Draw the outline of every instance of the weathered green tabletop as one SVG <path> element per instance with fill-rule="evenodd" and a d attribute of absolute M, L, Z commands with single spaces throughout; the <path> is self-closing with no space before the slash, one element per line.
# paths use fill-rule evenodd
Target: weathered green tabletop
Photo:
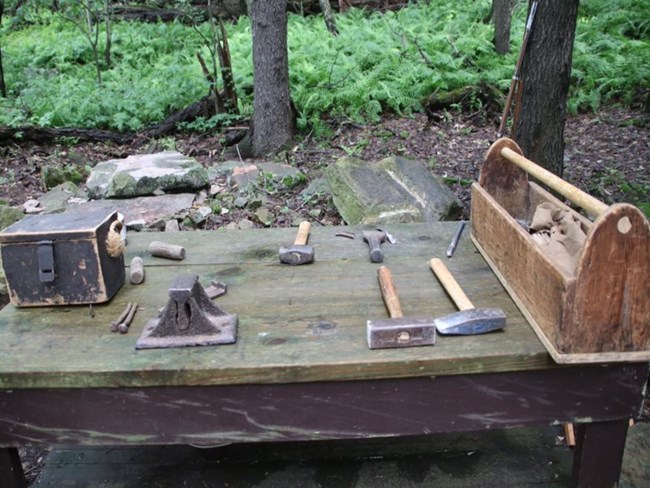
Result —
<path fill-rule="evenodd" d="M 16 446 L 31 444 L 59 445 L 214 444 L 233 442 L 362 438 L 570 423 L 579 424 L 573 474 L 574 484 L 618 480 L 628 422 L 641 408 L 648 364 L 556 366 L 465 232 L 451 260 L 443 256 L 458 224 L 450 223 L 394 225 L 389 229 L 399 242 L 383 244 L 384 264 L 391 270 L 405 316 L 439 317 L 455 311 L 455 307 L 427 265 L 431 257 L 441 257 L 476 307 L 500 307 L 508 317 L 506 330 L 472 337 L 438 337 L 435 346 L 370 351 L 366 342 L 366 320 L 388 318 L 377 279 L 377 264 L 371 263 L 359 227 L 312 227 L 309 243 L 315 248 L 315 264 L 289 267 L 279 263 L 278 247 L 294 242 L 295 229 L 165 233 L 129 233 L 125 262 L 138 255 L 145 261 L 146 279 L 142 285 L 125 284 L 108 304 L 89 306 L 38 308 L 5 307 L 0 314 L 0 447 L 0 486 L 23 486 Z M 237 342 L 232 345 L 136 350 L 134 345 L 145 325 L 168 302 L 168 290 L 178 274 L 195 274 L 206 287 L 213 279 L 227 283 L 228 293 L 214 300 L 225 312 L 239 316 Z M 146 248 L 153 239 L 185 246 L 187 258 L 178 262 L 150 256 Z M 127 334 L 111 333 L 109 326 L 130 301 L 141 305 Z M 342 230 L 357 233 L 354 240 L 335 235 Z M 604 455 L 603 442 L 610 448 Z"/>
<path fill-rule="evenodd" d="M 134 386 L 263 383 L 302 381 L 364 379 L 520 370 L 552 367 L 548 354 L 473 245 L 466 231 L 452 259 L 446 259 L 449 268 L 476 306 L 502 307 L 508 318 L 506 331 L 474 337 L 439 337 L 436 346 L 372 351 L 366 345 L 366 320 L 388 317 L 377 282 L 377 264 L 372 264 L 358 228 L 354 240 L 335 235 L 342 228 L 313 226 L 310 241 L 316 253 L 315 264 L 289 267 L 278 262 L 278 246 L 292 243 L 295 229 L 167 233 L 129 233 L 126 262 L 136 255 L 144 259 L 147 280 L 139 286 L 127 282 L 109 304 L 93 306 L 94 318 L 87 306 L 52 308 L 6 308 L 0 315 L 0 388 Z M 159 308 L 165 305 L 175 275 L 195 273 L 206 287 L 214 279 L 228 284 L 228 293 L 215 301 L 222 309 L 239 316 L 238 340 L 234 345 L 135 351 L 134 344 L 147 320 L 155 317 Z M 385 265 L 391 269 L 405 316 L 442 316 L 457 310 L 427 265 L 430 257 L 443 256 L 457 225 L 451 223 L 394 226 L 391 230 L 398 240 L 396 244 L 384 243 Z M 150 240 L 162 240 L 186 247 L 186 259 L 180 262 L 150 256 L 147 249 Z M 141 304 L 128 335 L 110 333 L 109 325 L 132 300 Z"/>

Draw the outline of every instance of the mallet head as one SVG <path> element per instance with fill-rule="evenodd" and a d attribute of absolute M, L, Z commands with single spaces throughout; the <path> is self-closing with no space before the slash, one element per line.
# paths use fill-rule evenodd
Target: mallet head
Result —
<path fill-rule="evenodd" d="M 295 265 L 299 265 L 311 263 L 314 261 L 314 251 L 311 245 L 297 245 L 295 244 L 290 246 L 284 246 L 280 247 L 279 254 L 280 262 L 284 264 Z"/>
<path fill-rule="evenodd" d="M 501 309 L 491 308 L 473 308 L 453 313 L 435 320 L 435 325 L 439 334 L 444 335 L 475 335 L 485 333 L 505 328 L 506 323 L 506 319 L 505 315 Z"/>
<path fill-rule="evenodd" d="M 369 249 L 370 261 L 373 263 L 379 263 L 383 262 L 384 255 L 381 249 L 381 245 L 386 239 L 386 232 L 378 230 L 362 230 L 363 240 L 368 243 Z"/>

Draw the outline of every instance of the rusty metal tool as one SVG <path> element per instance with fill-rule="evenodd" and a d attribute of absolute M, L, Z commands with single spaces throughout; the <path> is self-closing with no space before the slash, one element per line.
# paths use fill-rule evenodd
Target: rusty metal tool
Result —
<path fill-rule="evenodd" d="M 427 317 L 404 317 L 401 308 L 390 270 L 385 266 L 380 266 L 377 271 L 382 296 L 389 313 L 391 319 L 367 320 L 367 340 L 369 349 L 410 347 L 415 346 L 434 345 L 436 336 L 435 319 Z"/>
<path fill-rule="evenodd" d="M 204 288 L 207 295 L 210 299 L 214 299 L 227 293 L 227 284 L 220 281 L 212 280 L 210 285 Z"/>
<path fill-rule="evenodd" d="M 178 275 L 169 290 L 169 300 L 159 317 L 149 320 L 145 326 L 136 344 L 136 349 L 163 348 L 225 344 L 235 343 L 236 339 L 238 320 L 238 316 L 228 314 L 212 302 L 199 282 L 197 275 Z"/>
<path fill-rule="evenodd" d="M 381 244 L 386 241 L 386 232 L 382 230 L 363 230 L 363 240 L 368 243 L 369 249 L 370 261 L 373 263 L 379 263 L 383 262 L 384 257 L 383 252 L 381 248 Z"/>
<path fill-rule="evenodd" d="M 128 332 L 130 325 L 139 306 L 137 302 L 134 302 L 128 314 L 123 321 L 119 323 L 117 329 L 119 333 L 124 334 Z"/>
<path fill-rule="evenodd" d="M 280 247 L 279 254 L 280 262 L 284 264 L 295 265 L 299 265 L 312 263 L 315 257 L 313 247 L 307 245 L 311 224 L 307 221 L 304 221 L 300 223 L 296 237 L 293 245 Z"/>
<path fill-rule="evenodd" d="M 447 257 L 450 258 L 452 257 L 455 250 L 459 241 L 464 228 L 466 223 L 464 220 L 461 220 L 449 246 L 446 252 Z"/>
<path fill-rule="evenodd" d="M 111 321 L 110 326 L 110 331 L 113 332 L 118 332 L 119 328 L 119 324 L 123 323 L 126 318 L 129 314 L 133 306 L 133 302 L 128 302 L 125 308 L 118 318 L 117 320 Z"/>
<path fill-rule="evenodd" d="M 493 308 L 475 308 L 460 286 L 440 259 L 432 258 L 430 262 L 430 267 L 460 311 L 453 313 L 441 318 L 436 319 L 435 324 L 438 333 L 442 335 L 477 335 L 505 328 L 507 318 L 501 309 Z"/>

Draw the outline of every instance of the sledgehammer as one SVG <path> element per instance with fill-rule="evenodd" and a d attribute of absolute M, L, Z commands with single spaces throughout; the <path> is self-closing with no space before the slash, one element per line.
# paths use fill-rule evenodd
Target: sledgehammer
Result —
<path fill-rule="evenodd" d="M 506 324 L 506 317 L 501 309 L 491 308 L 475 308 L 442 261 L 433 257 L 430 261 L 430 267 L 460 311 L 453 313 L 441 318 L 436 319 L 435 324 L 438 333 L 445 335 L 472 335 L 481 334 L 504 328 Z"/>
<path fill-rule="evenodd" d="M 306 245 L 309 235 L 311 225 L 307 220 L 300 223 L 296 237 L 293 245 L 280 247 L 279 254 L 280 262 L 284 264 L 295 265 L 299 265 L 311 263 L 314 261 L 314 249 L 310 246 Z"/>
<path fill-rule="evenodd" d="M 430 345 L 435 345 L 435 318 L 421 317 L 403 317 L 398 295 L 393 283 L 392 275 L 386 266 L 380 266 L 377 271 L 380 287 L 385 304 L 391 319 L 367 320 L 367 341 L 369 349 L 395 348 Z"/>

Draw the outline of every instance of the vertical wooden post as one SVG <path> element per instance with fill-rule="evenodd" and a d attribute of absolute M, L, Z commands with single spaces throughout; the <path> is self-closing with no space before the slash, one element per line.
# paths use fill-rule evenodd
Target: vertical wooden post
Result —
<path fill-rule="evenodd" d="M 617 486 L 621 472 L 622 462 L 629 421 L 628 419 L 607 422 L 598 422 L 586 424 L 579 424 L 577 428 L 576 442 L 571 485 L 577 487 L 589 487 L 593 486 L 612 487 Z"/>
<path fill-rule="evenodd" d="M 19 454 L 17 448 L 0 448 L 0 485 L 4 488 L 26 488 L 27 486 Z"/>

